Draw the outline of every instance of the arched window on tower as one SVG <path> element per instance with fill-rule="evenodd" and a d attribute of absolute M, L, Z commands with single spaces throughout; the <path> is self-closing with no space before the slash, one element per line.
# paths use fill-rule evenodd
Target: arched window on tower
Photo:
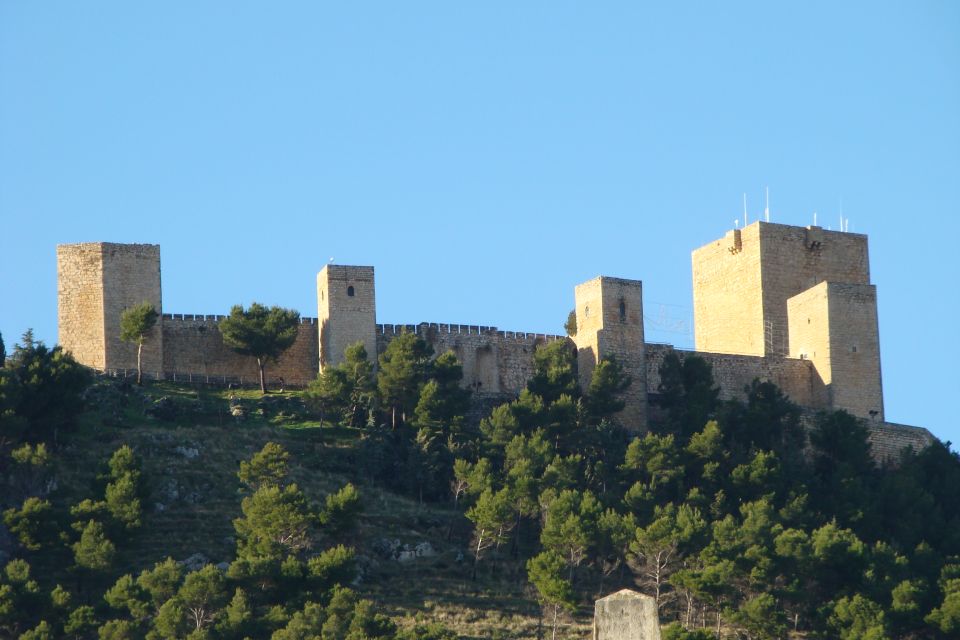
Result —
<path fill-rule="evenodd" d="M 347 289 L 347 293 L 348 297 L 354 297 L 355 293 L 355 289 L 351 284 Z"/>
<path fill-rule="evenodd" d="M 623 298 L 619 299 L 619 319 L 621 323 L 626 323 L 626 307 L 625 302 Z"/>

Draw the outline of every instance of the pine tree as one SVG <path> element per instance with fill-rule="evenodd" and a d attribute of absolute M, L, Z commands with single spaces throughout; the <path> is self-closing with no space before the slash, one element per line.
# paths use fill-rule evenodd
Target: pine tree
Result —
<path fill-rule="evenodd" d="M 403 333 L 392 340 L 378 360 L 380 365 L 377 383 L 382 402 L 391 411 L 391 424 L 394 429 L 406 422 L 407 415 L 412 413 L 419 398 L 421 387 L 429 377 L 432 348 L 414 334 Z"/>
<path fill-rule="evenodd" d="M 258 367 L 261 392 L 266 395 L 265 368 L 266 364 L 275 360 L 295 343 L 299 330 L 299 312 L 275 306 L 269 308 L 254 301 L 246 311 L 241 305 L 233 306 L 229 315 L 219 323 L 219 329 L 225 344 L 239 354 L 254 357 Z"/>
<path fill-rule="evenodd" d="M 142 349 L 156 323 L 159 316 L 155 307 L 149 302 L 144 302 L 138 305 L 124 309 L 121 314 L 120 323 L 121 332 L 120 339 L 126 342 L 132 342 L 137 344 L 137 384 L 142 386 Z"/>
<path fill-rule="evenodd" d="M 79 541 L 72 545 L 76 565 L 83 569 L 96 572 L 103 572 L 109 569 L 112 565 L 116 552 L 114 544 L 105 536 L 103 525 L 91 519 L 83 528 Z"/>

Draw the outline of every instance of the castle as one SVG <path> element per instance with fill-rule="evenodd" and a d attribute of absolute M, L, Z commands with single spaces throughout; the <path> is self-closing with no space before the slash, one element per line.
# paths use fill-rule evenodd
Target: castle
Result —
<path fill-rule="evenodd" d="M 693 251 L 695 349 L 694 353 L 708 361 L 723 398 L 739 397 L 754 378 L 775 383 L 798 405 L 808 409 L 842 409 L 869 422 L 876 456 L 892 457 L 906 445 L 921 449 L 933 439 L 925 429 L 885 423 L 875 286 L 870 282 L 866 235 L 757 221 Z M 392 338 L 403 332 L 417 333 L 439 353 L 453 349 L 463 366 L 464 381 L 478 396 L 499 397 L 519 394 L 533 372 L 533 352 L 540 344 L 563 339 L 576 351 L 581 382 L 586 387 L 598 358 L 613 354 L 632 377 L 622 421 L 639 431 L 646 427 L 651 403 L 658 392 L 660 363 L 674 347 L 644 342 L 642 281 L 600 276 L 575 287 L 576 334 L 572 337 L 498 330 L 494 327 L 426 322 L 415 325 L 377 324 L 374 267 L 327 265 L 317 274 L 317 318 L 302 318 L 296 342 L 268 371 L 271 378 L 283 378 L 288 385 L 306 385 L 326 366 L 339 362 L 347 345 L 361 340 L 370 355 L 381 353 Z M 159 245 L 97 242 L 57 246 L 59 341 L 80 363 L 109 372 L 136 368 L 136 346 L 119 340 L 122 309 L 147 300 L 162 311 Z M 217 326 L 224 316 L 162 313 L 153 334 L 143 347 L 143 371 L 152 376 L 199 381 L 252 381 L 258 375 L 254 359 L 237 355 L 224 345 Z"/>

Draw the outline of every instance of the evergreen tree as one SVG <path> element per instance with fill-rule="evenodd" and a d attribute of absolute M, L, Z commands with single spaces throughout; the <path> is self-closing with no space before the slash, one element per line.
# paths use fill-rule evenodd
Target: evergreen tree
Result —
<path fill-rule="evenodd" d="M 512 522 L 512 513 L 510 495 L 508 490 L 504 489 L 497 491 L 487 487 L 479 496 L 475 505 L 466 512 L 466 516 L 474 524 L 472 545 L 474 558 L 472 574 L 472 578 L 476 579 L 478 566 L 486 551 L 494 546 L 498 547 L 505 539 Z"/>
<path fill-rule="evenodd" d="M 960 633 L 960 564 L 950 564 L 943 567 L 939 583 L 943 598 L 939 605 L 926 616 L 926 621 L 945 634 L 955 634 Z"/>
<path fill-rule="evenodd" d="M 27 422 L 31 440 L 44 440 L 51 437 L 55 439 L 58 431 L 73 425 L 83 406 L 82 393 L 92 381 L 92 375 L 88 369 L 77 363 L 69 353 L 64 352 L 60 346 L 50 349 L 41 342 L 34 340 L 32 331 L 28 330 L 23 336 L 22 343 L 16 346 L 8 365 L 16 378 L 16 400 L 15 413 Z"/>
<path fill-rule="evenodd" d="M 39 584 L 31 577 L 31 567 L 25 560 L 15 559 L 8 562 L 0 575 L 0 630 L 13 637 L 20 633 L 39 610 L 41 605 Z"/>
<path fill-rule="evenodd" d="M 121 332 L 120 337 L 122 341 L 137 343 L 137 384 L 142 385 L 142 348 L 158 319 L 158 313 L 154 306 L 148 302 L 143 303 L 124 309 L 121 314 L 120 323 Z"/>
<path fill-rule="evenodd" d="M 539 554 L 527 562 L 528 581 L 535 586 L 542 606 L 553 607 L 551 639 L 555 640 L 556 634 L 559 610 L 563 608 L 572 612 L 575 608 L 575 597 L 571 581 L 565 578 L 566 563 L 563 557 L 555 551 L 548 550 Z"/>
<path fill-rule="evenodd" d="M 580 391 L 577 382 L 576 359 L 567 342 L 563 340 L 557 340 L 552 342 L 539 345 L 534 352 L 534 374 L 528 383 L 527 388 L 548 403 L 554 401 L 564 394 L 573 397 L 577 397 Z"/>
<path fill-rule="evenodd" d="M 541 533 L 541 542 L 546 550 L 555 552 L 563 558 L 569 570 L 568 580 L 573 583 L 577 567 L 592 555 L 591 553 L 598 543 L 598 522 L 602 512 L 600 503 L 590 491 L 562 490 L 546 507 L 543 527 Z"/>
<path fill-rule="evenodd" d="M 115 546 L 106 536 L 103 525 L 91 519 L 83 528 L 79 541 L 72 545 L 76 567 L 94 572 L 105 572 L 111 567 L 116 553 Z"/>
<path fill-rule="evenodd" d="M 571 337 L 575 337 L 577 334 L 577 322 L 576 313 L 575 309 L 569 312 L 567 319 L 564 324 L 564 328 L 567 336 Z"/>
<path fill-rule="evenodd" d="M 878 604 L 856 593 L 853 597 L 843 597 L 835 603 L 829 621 L 830 626 L 840 640 L 885 640 L 889 637 L 886 620 L 883 610 Z"/>
<path fill-rule="evenodd" d="M 180 610 L 184 611 L 189 622 L 189 626 L 194 632 L 201 631 L 213 625 L 221 614 L 221 610 L 227 605 L 227 595 L 224 578 L 221 572 L 212 565 L 207 565 L 201 569 L 187 574 L 181 586 L 173 600 L 178 602 Z"/>
<path fill-rule="evenodd" d="M 288 557 L 295 557 L 313 544 L 310 533 L 312 517 L 305 496 L 294 483 L 283 488 L 271 485 L 262 486 L 251 495 L 243 498 L 241 506 L 243 516 L 233 521 L 237 536 L 237 558 L 230 569 L 231 577 L 248 577 L 264 588 L 280 578 L 281 563 Z"/>
<path fill-rule="evenodd" d="M 267 442 L 261 450 L 252 456 L 250 460 L 241 461 L 237 475 L 242 484 L 246 486 L 248 490 L 255 492 L 263 487 L 272 486 L 282 486 L 288 474 L 289 461 L 290 455 L 281 444 L 273 442 Z"/>
<path fill-rule="evenodd" d="M 139 637 L 136 627 L 131 621 L 118 619 L 109 620 L 99 627 L 97 632 L 99 640 L 134 640 Z"/>
<path fill-rule="evenodd" d="M 812 449 L 814 479 L 811 486 L 811 497 L 827 516 L 835 516 L 842 525 L 866 527 L 873 523 L 864 523 L 865 507 L 872 501 L 869 491 L 869 484 L 876 471 L 868 439 L 869 432 L 862 421 L 843 411 L 818 414 L 814 428 L 810 434 Z"/>
<path fill-rule="evenodd" d="M 620 395 L 629 388 L 632 383 L 632 378 L 624 372 L 622 367 L 613 356 L 607 356 L 598 362 L 593 373 L 587 394 L 586 406 L 592 420 L 597 422 L 604 419 L 609 419 L 624 408 L 625 404 Z"/>
<path fill-rule="evenodd" d="M 350 345 L 345 349 L 343 362 L 335 366 L 327 365 L 305 392 L 304 398 L 309 407 L 321 414 L 321 422 L 325 413 L 332 413 L 340 420 L 346 420 L 350 426 L 359 427 L 364 425 L 370 412 L 376 407 L 376 379 L 363 342 L 359 341 Z"/>
<path fill-rule="evenodd" d="M 419 398 L 421 387 L 428 379 L 431 369 L 432 348 L 416 335 L 409 333 L 403 333 L 389 342 L 384 352 L 379 358 L 379 370 L 377 384 L 382 401 L 391 413 L 391 424 L 394 429 L 406 422 L 407 416 L 413 413 Z"/>
<path fill-rule="evenodd" d="M 702 429 L 708 420 L 713 417 L 719 405 L 719 387 L 714 384 L 711 366 L 700 356 L 687 356 L 681 360 L 676 352 L 671 351 L 665 357 L 659 369 L 660 381 L 658 388 L 658 403 L 665 410 L 666 418 L 662 425 L 654 425 L 657 431 L 675 434 L 683 443 L 691 435 Z"/>
<path fill-rule="evenodd" d="M 83 605 L 73 610 L 69 616 L 63 627 L 64 634 L 69 637 L 74 638 L 83 638 L 88 637 L 88 633 L 97 628 L 98 624 L 94 608 L 88 605 Z"/>
<path fill-rule="evenodd" d="M 254 357 L 257 362 L 261 392 L 266 394 L 265 367 L 268 362 L 274 361 L 295 342 L 299 329 L 299 312 L 275 306 L 269 308 L 254 301 L 246 311 L 241 305 L 233 306 L 229 315 L 219 323 L 218 327 L 225 344 L 239 354 Z"/>
<path fill-rule="evenodd" d="M 36 551 L 55 542 L 57 529 L 52 514 L 52 507 L 49 501 L 32 497 L 27 499 L 19 509 L 13 508 L 3 511 L 3 520 L 9 530 L 18 540 L 23 547 L 30 551 Z"/>
<path fill-rule="evenodd" d="M 354 527 L 362 509 L 360 493 L 353 484 L 347 483 L 336 492 L 326 496 L 324 508 L 320 513 L 318 519 L 328 535 L 333 535 L 346 533 Z"/>

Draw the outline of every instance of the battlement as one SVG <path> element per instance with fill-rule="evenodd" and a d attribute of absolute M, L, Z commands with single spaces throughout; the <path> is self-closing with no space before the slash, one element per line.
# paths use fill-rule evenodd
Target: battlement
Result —
<path fill-rule="evenodd" d="M 208 314 L 170 314 L 164 313 L 161 318 L 165 321 L 187 321 L 201 323 L 219 323 L 227 317 L 226 315 Z M 318 322 L 318 318 L 306 317 L 301 316 L 299 321 L 301 325 L 316 325 Z"/>
<path fill-rule="evenodd" d="M 404 333 L 411 333 L 417 335 L 424 335 L 431 332 L 439 334 L 474 335 L 486 335 L 495 336 L 502 339 L 519 340 L 523 341 L 530 340 L 540 340 L 544 342 L 549 342 L 560 339 L 566 340 L 566 336 L 548 334 L 512 331 L 502 331 L 492 326 L 469 325 L 450 323 L 436 323 L 425 322 L 417 324 L 404 324 L 400 325 L 386 324 L 376 324 L 376 332 L 378 336 L 395 336 Z"/>

